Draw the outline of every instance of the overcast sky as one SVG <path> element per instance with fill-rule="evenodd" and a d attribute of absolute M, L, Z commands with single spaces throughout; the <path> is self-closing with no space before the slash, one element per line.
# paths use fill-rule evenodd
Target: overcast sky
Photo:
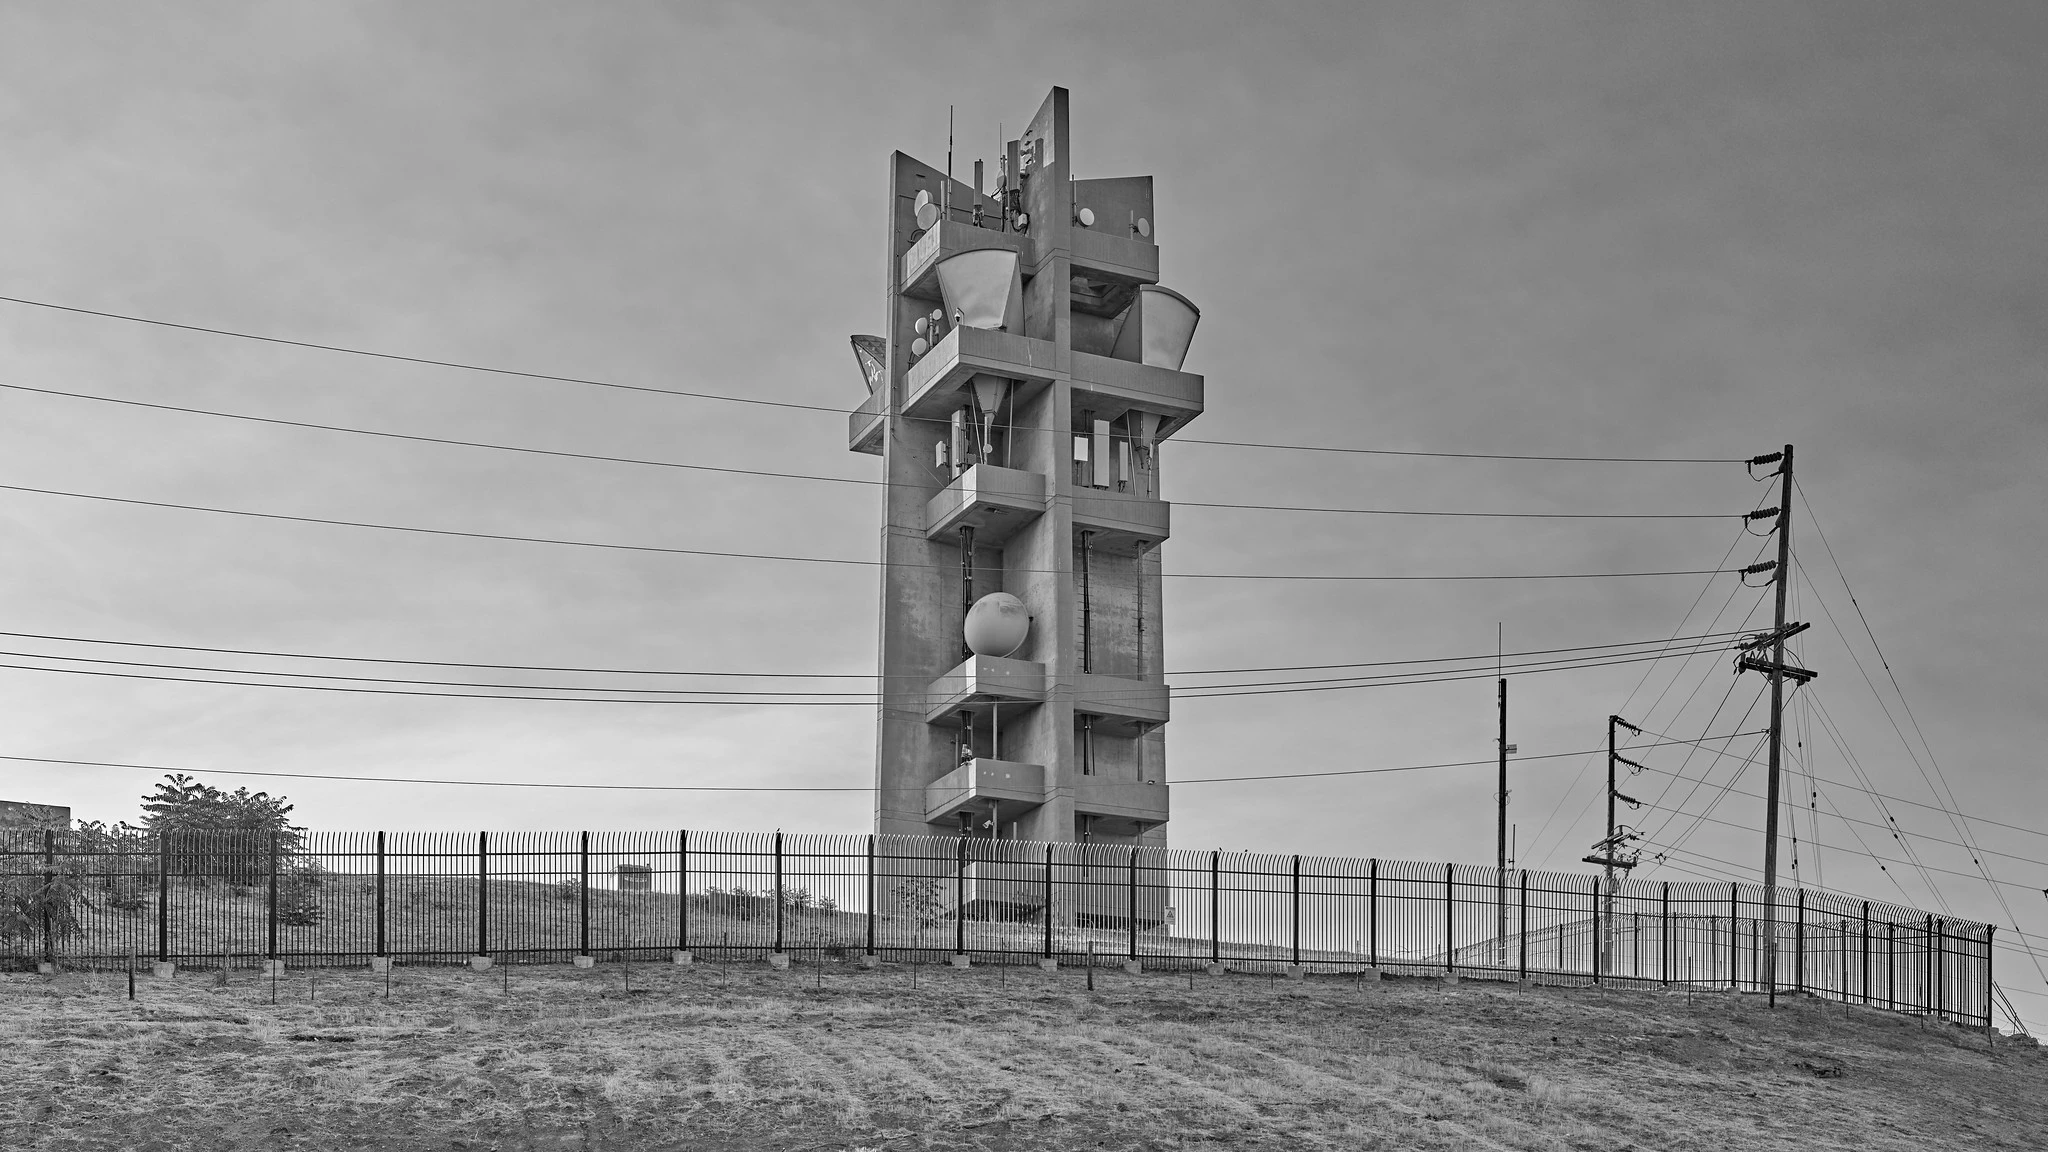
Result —
<path fill-rule="evenodd" d="M 1197 438 L 1460 452 L 1741 458 L 1796 443 L 1802 486 L 1960 809 L 2018 828 L 1970 825 L 2021 929 L 2048 936 L 2048 829 L 2041 589 L 2048 558 L 2048 81 L 2048 10 L 2039 5 L 1513 4 L 1013 6 L 346 4 L 0 6 L 0 294 L 200 325 L 544 373 L 852 408 L 866 395 L 845 337 L 881 329 L 886 158 L 893 148 L 943 164 L 948 104 L 957 109 L 959 171 L 1019 130 L 1053 84 L 1070 87 L 1079 176 L 1154 175 L 1164 281 L 1204 310 L 1187 367 L 1208 377 Z M 610 551 L 291 524 L 0 490 L 0 630 L 178 644 L 511 664 L 860 674 L 874 670 L 874 570 Z M 0 483 L 309 516 L 673 547 L 872 558 L 880 519 L 875 488 L 556 459 L 299 430 L 0 389 Z M 870 709 L 517 702 L 304 692 L 1 670 L 6 754 L 186 767 L 490 780 L 861 787 L 873 768 Z M 1172 499 L 1469 511 L 1724 513 L 1726 520 L 1442 520 L 1181 508 L 1165 555 L 1169 573 L 1484 574 L 1717 568 L 1764 491 L 1739 466 L 1480 462 L 1166 445 Z M 873 480 L 878 461 L 845 452 L 845 418 L 370 360 L 0 303 L 0 382 L 378 430 Z M 1494 755 L 1494 683 L 1486 678 L 1438 685 L 1181 701 L 1169 731 L 1175 845 L 1489 862 L 1494 854 L 1491 768 L 1206 785 L 1192 779 L 1482 760 Z M 1168 579 L 1167 666 L 1181 671 L 1469 655 L 1627 641 L 1757 625 L 1770 606 L 1722 576 L 1543 582 L 1273 583 Z M 1879 810 L 1854 784 L 1931 805 L 1931 763 L 1815 534 L 1795 523 L 1811 703 L 1794 713 L 1819 786 L 1820 854 L 1798 820 L 1803 881 L 2010 924 L 1941 812 L 1888 802 L 1929 872 L 1867 860 L 1902 855 Z M 864 794 L 649 794 L 271 781 L 208 776 L 287 793 L 316 828 L 867 828 Z M 1598 747 L 1610 711 L 1680 738 L 1758 728 L 1756 689 L 1723 655 L 1515 679 L 1511 738 L 1532 756 Z M 1627 817 L 1677 854 L 1639 874 L 1679 882 L 1758 866 L 1762 768 L 1664 748 L 1634 785 L 1665 806 Z M 1516 765 L 1513 818 L 1528 867 L 1574 867 L 1597 835 L 1598 763 L 1574 757 Z M 151 773 L 6 762 L 0 798 L 72 805 L 81 818 L 132 819 Z M 7 650 L 201 664 L 199 655 L 13 639 Z M 2048 1022 L 2032 960 L 2001 951 L 2001 975 Z M 424 669 L 412 676 L 504 680 L 515 674 Z M 299 667 L 223 656 L 219 667 Z"/>

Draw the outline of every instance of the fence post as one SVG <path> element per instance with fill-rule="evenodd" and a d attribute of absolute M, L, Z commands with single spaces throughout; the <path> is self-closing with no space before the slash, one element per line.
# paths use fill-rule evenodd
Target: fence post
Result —
<path fill-rule="evenodd" d="M 490 954 L 488 946 L 488 833 L 480 830 L 478 837 L 477 871 L 478 875 L 478 925 L 477 956 L 486 956 Z M 584 882 L 586 888 L 588 881 L 586 868 Z"/>
<path fill-rule="evenodd" d="M 1372 858 L 1369 863 L 1368 943 L 1370 964 L 1375 968 L 1379 967 L 1379 959 L 1377 949 L 1377 893 L 1378 863 L 1377 858 Z"/>
<path fill-rule="evenodd" d="M 1291 963 L 1298 967 L 1300 962 L 1301 867 L 1299 854 L 1295 854 L 1292 859 L 1291 902 Z"/>
<path fill-rule="evenodd" d="M 590 885 L 589 850 L 589 831 L 580 832 L 579 849 L 579 956 L 591 956 L 589 907 Z"/>
<path fill-rule="evenodd" d="M 278 899 L 279 891 L 280 847 L 280 834 L 273 830 L 270 835 L 268 888 L 267 897 L 267 959 L 273 961 L 277 959 Z"/>
<path fill-rule="evenodd" d="M 1662 920 L 1660 954 L 1660 972 L 1661 982 L 1666 986 L 1670 985 L 1672 973 L 1670 904 L 1670 883 L 1665 881 L 1662 888 Z"/>
<path fill-rule="evenodd" d="M 784 950 L 784 842 L 783 834 L 779 829 L 774 833 L 773 846 L 774 917 L 774 941 L 772 951 L 779 956 Z"/>
<path fill-rule="evenodd" d="M 386 955 L 386 833 L 379 830 L 375 840 L 375 906 L 374 910 L 375 932 L 375 955 L 381 958 Z"/>
<path fill-rule="evenodd" d="M 967 860 L 967 838 L 964 832 L 958 837 L 955 891 L 956 944 L 955 955 L 965 955 L 965 872 Z"/>
<path fill-rule="evenodd" d="M 1455 865 L 1446 863 L 1446 971 L 1455 971 L 1454 922 L 1454 873 Z"/>
<path fill-rule="evenodd" d="M 1130 850 L 1127 877 L 1127 916 L 1128 958 L 1133 961 L 1137 961 L 1137 870 L 1139 855 L 1139 846 L 1133 845 Z"/>
<path fill-rule="evenodd" d="M 1931 1011 L 1932 1001 L 1932 958 L 1931 951 L 1933 935 L 1933 916 L 1929 914 L 1924 917 L 1922 944 L 1921 983 L 1922 987 L 1919 1006 L 1923 1014 Z"/>
<path fill-rule="evenodd" d="M 169 962 L 168 869 L 168 833 L 159 833 L 157 842 L 158 852 L 158 899 L 157 952 L 159 961 Z"/>
<path fill-rule="evenodd" d="M 1887 947 L 1887 971 L 1886 1004 L 1887 1010 L 1897 1011 L 1896 986 L 1896 922 L 1886 921 Z"/>
<path fill-rule="evenodd" d="M 1993 1017 L 1994 1013 L 1992 975 L 1993 945 L 1993 934 L 1996 929 L 1996 925 L 1987 925 L 1985 929 L 1984 944 L 1984 1027 L 1988 1035 L 1993 1029 Z"/>
<path fill-rule="evenodd" d="M 1862 947 L 1861 952 L 1861 1001 L 1867 1006 L 1870 1002 L 1870 932 L 1869 901 L 1862 901 L 1861 918 Z"/>
<path fill-rule="evenodd" d="M 871 833 L 866 838 L 865 883 L 867 909 L 866 924 L 866 953 L 871 956 L 875 953 L 877 917 L 875 876 L 876 842 L 875 835 Z"/>
<path fill-rule="evenodd" d="M 1603 973 L 1601 940 L 1603 939 L 1600 912 L 1601 878 L 1595 875 L 1592 884 L 1592 900 L 1591 935 L 1589 939 L 1589 947 L 1591 951 L 1591 967 L 1593 979 L 1596 984 L 1600 983 Z"/>
<path fill-rule="evenodd" d="M 1053 843 L 1048 841 L 1045 846 L 1044 885 L 1044 913 L 1045 921 L 1043 931 L 1042 958 L 1051 958 L 1053 954 L 1054 910 L 1054 862 L 1055 848 Z"/>
<path fill-rule="evenodd" d="M 1739 989 L 1739 884 L 1732 881 L 1730 885 L 1731 899 L 1730 944 L 1730 990 Z"/>
<path fill-rule="evenodd" d="M 40 919 L 43 942 L 43 960 L 54 963 L 54 944 L 51 919 L 51 910 L 56 880 L 55 863 L 55 829 L 44 828 L 44 869 L 42 898 L 38 902 L 41 909 Z"/>
<path fill-rule="evenodd" d="M 1939 1018 L 1945 1018 L 1946 1000 L 1946 989 L 1944 985 L 1946 952 L 1945 926 L 1941 917 L 1933 917 L 1935 936 L 1930 946 L 1933 950 L 1933 965 L 1932 998 L 1935 1015 Z"/>
<path fill-rule="evenodd" d="M 1521 869 L 1519 881 L 1519 907 L 1518 932 L 1519 938 L 1518 955 L 1518 980 L 1527 980 L 1528 942 L 1527 910 L 1528 906 L 1528 879 L 1526 869 Z"/>
<path fill-rule="evenodd" d="M 1220 964 L 1220 850 L 1212 850 L 1211 875 L 1211 963 Z"/>
<path fill-rule="evenodd" d="M 689 952 L 689 899 L 688 882 L 689 862 L 688 829 L 680 829 L 678 853 L 679 899 L 679 930 L 677 947 L 679 951 Z M 870 891 L 870 916 L 872 916 L 872 895 Z"/>
<path fill-rule="evenodd" d="M 1805 992 L 1805 922 L 1806 899 L 1803 887 L 1796 891 L 1795 950 L 1795 991 Z"/>

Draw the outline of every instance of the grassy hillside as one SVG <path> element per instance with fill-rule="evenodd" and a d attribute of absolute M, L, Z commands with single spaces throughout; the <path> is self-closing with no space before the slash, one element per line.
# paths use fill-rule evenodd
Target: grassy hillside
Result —
<path fill-rule="evenodd" d="M 1758 996 L 1548 989 L 1416 979 L 1359 985 L 1347 979 L 1099 973 L 1093 994 L 1078 971 L 826 966 L 822 969 L 632 967 L 593 968 L 525 967 L 487 972 L 401 967 L 389 988 L 366 972 L 294 972 L 275 987 L 250 971 L 141 981 L 132 1003 L 122 975 L 0 976 L 0 1147 L 50 1149 L 1064 1149 L 1068 1148 L 1729 1149 L 2041 1148 L 2048 1145 L 2048 1050 L 1938 1024 L 1802 999 L 1768 1013 Z"/>

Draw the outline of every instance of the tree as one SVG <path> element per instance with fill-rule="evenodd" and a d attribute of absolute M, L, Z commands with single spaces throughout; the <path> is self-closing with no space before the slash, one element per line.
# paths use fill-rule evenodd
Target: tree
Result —
<path fill-rule="evenodd" d="M 273 843 L 282 860 L 299 855 L 306 830 L 288 822 L 294 807 L 286 798 L 240 788 L 230 793 L 181 774 L 170 774 L 143 798 L 143 829 L 164 839 L 168 869 L 179 874 L 219 877 L 236 886 L 251 886 L 268 876 Z"/>

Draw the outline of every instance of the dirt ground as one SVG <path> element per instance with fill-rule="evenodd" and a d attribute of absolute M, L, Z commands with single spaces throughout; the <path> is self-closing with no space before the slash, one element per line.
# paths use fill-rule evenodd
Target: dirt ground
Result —
<path fill-rule="evenodd" d="M 255 972 L 182 971 L 170 981 L 139 977 L 133 1002 L 123 973 L 0 976 L 0 1147 L 11 1149 L 508 1149 L 812 1150 L 1185 1148 L 1482 1149 L 1883 1149 L 2048 1147 L 2048 1050 L 1967 1030 L 1806 999 L 1783 999 L 1774 1013 L 1753 995 L 1578 990 L 1422 979 L 1277 978 L 1098 971 L 1092 994 L 1080 970 L 810 967 L 778 972 L 760 964 L 665 967 L 624 967 L 399 968 L 389 984 L 365 971 L 292 972 L 274 986 Z"/>

